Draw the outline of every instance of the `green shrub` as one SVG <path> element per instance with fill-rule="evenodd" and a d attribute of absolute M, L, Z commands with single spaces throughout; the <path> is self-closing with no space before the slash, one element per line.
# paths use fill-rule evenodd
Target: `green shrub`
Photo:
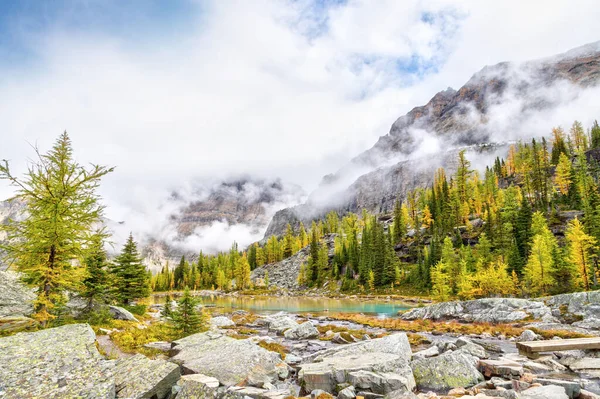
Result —
<path fill-rule="evenodd" d="M 147 306 L 142 304 L 137 304 L 139 305 L 124 305 L 123 308 L 136 315 L 143 316 L 147 311 Z"/>

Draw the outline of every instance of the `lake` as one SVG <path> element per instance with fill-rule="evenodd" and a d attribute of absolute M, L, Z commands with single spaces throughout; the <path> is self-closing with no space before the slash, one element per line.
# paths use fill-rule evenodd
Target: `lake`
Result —
<path fill-rule="evenodd" d="M 199 296 L 200 303 L 206 306 L 214 306 L 228 311 L 232 310 L 241 309 L 261 313 L 271 313 L 283 311 L 291 313 L 320 313 L 324 312 L 335 313 L 360 313 L 376 315 L 383 317 L 395 316 L 401 310 L 405 310 L 411 308 L 405 303 L 394 301 L 387 302 L 359 299 L 342 299 L 322 298 L 300 297 L 250 297 L 244 296 L 240 297 L 222 296 Z M 155 303 L 162 303 L 164 300 L 164 296 L 162 297 L 155 297 Z"/>

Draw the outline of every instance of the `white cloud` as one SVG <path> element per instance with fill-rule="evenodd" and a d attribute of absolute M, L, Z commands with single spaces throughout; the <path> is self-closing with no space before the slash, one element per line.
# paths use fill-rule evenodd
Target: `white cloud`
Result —
<path fill-rule="evenodd" d="M 36 59 L 32 66 L 4 67 L 0 71 L 0 130 L 2 134 L 0 158 L 10 158 L 21 171 L 29 152 L 27 140 L 47 149 L 64 128 L 71 134 L 77 157 L 83 162 L 93 161 L 118 167 L 102 186 L 111 219 L 119 220 L 140 218 L 150 231 L 162 227 L 148 218 L 170 190 L 194 179 L 215 178 L 244 173 L 281 177 L 311 190 L 325 173 L 332 172 L 387 133 L 392 122 L 414 106 L 425 103 L 432 95 L 448 86 L 458 87 L 484 65 L 507 60 L 522 60 L 554 54 L 599 38 L 595 34 L 600 12 L 595 1 L 503 2 L 444 0 L 416 1 L 352 1 L 318 9 L 312 1 L 207 1 L 176 37 L 155 35 L 146 43 L 135 45 L 109 31 L 84 33 L 60 26 L 27 38 Z M 220 235 L 236 233 L 218 227 Z M 0 191 L 5 197 L 9 190 L 3 184 Z"/>

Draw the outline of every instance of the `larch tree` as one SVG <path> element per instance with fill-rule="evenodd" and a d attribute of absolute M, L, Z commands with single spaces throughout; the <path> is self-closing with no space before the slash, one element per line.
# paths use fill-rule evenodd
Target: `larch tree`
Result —
<path fill-rule="evenodd" d="M 115 262 L 112 268 L 113 273 L 116 277 L 115 286 L 115 293 L 121 303 L 127 305 L 133 300 L 147 297 L 150 293 L 150 284 L 148 275 L 146 269 L 141 260 L 136 243 L 133 238 L 132 234 L 130 234 L 120 254 L 115 258 Z"/>
<path fill-rule="evenodd" d="M 578 270 L 578 276 L 577 281 L 580 287 L 589 292 L 592 284 L 590 278 L 594 272 L 592 269 L 592 249 L 596 243 L 596 240 L 591 236 L 585 233 L 584 226 L 577 218 L 570 222 L 565 235 L 568 243 L 569 262 Z"/>
<path fill-rule="evenodd" d="M 9 167 L 8 161 L 4 160 L 0 165 L 0 179 L 8 180 L 17 190 L 13 200 L 22 201 L 25 205 L 28 217 L 20 221 L 14 220 L 1 228 L 7 233 L 7 244 L 3 245 L 6 255 L 6 263 L 13 265 L 22 273 L 25 282 L 37 288 L 37 298 L 34 304 L 34 317 L 44 325 L 55 317 L 61 306 L 65 301 L 64 291 L 74 288 L 80 277 L 80 268 L 74 269 L 73 263 L 82 262 L 92 243 L 93 229 L 101 220 L 104 208 L 100 203 L 100 198 L 96 192 L 102 177 L 114 169 L 92 164 L 87 168 L 80 165 L 74 160 L 71 140 L 65 131 L 47 154 L 42 154 L 36 149 L 37 159 L 30 164 L 23 178 L 16 177 Z"/>
<path fill-rule="evenodd" d="M 572 164 L 568 156 L 563 153 L 561 153 L 559 157 L 558 163 L 556 167 L 554 179 L 555 187 L 557 191 L 564 195 L 568 195 L 572 180 L 571 178 L 572 170 Z"/>

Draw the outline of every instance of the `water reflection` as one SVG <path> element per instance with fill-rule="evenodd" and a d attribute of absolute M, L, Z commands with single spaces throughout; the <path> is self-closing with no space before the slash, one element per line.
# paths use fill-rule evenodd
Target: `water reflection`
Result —
<path fill-rule="evenodd" d="M 396 315 L 398 311 L 410 308 L 405 303 L 397 302 L 381 302 L 359 299 L 341 299 L 321 298 L 299 297 L 234 297 L 212 296 L 202 296 L 198 298 L 204 306 L 214 306 L 228 310 L 242 309 L 262 313 L 270 313 L 282 311 L 293 313 L 300 313 L 304 312 L 319 313 L 325 312 L 336 313 L 356 313 L 375 314 L 383 318 Z M 164 297 L 155 297 L 155 302 L 160 303 L 164 301 Z"/>

